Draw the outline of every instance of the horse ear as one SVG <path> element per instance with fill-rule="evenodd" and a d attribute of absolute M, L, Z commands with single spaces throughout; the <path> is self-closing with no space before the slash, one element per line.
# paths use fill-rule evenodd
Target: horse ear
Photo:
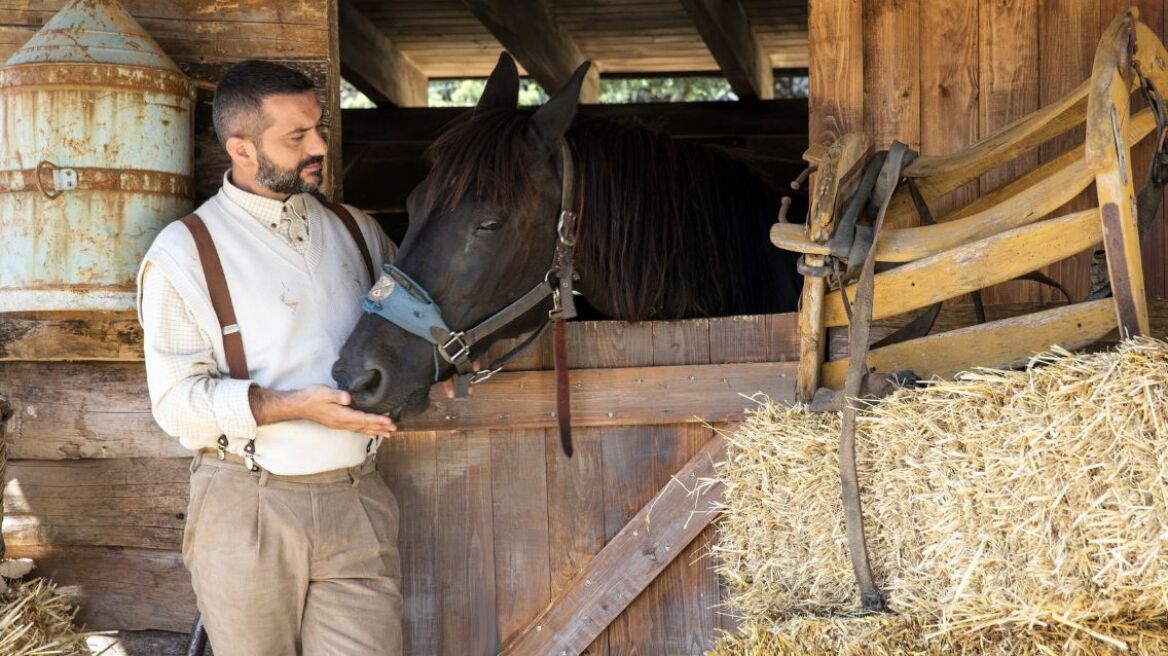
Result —
<path fill-rule="evenodd" d="M 568 81 L 542 106 L 536 111 L 531 120 L 533 137 L 544 144 L 549 145 L 566 133 L 575 115 L 584 78 L 591 65 L 590 61 L 585 61 L 576 70 Z"/>
<path fill-rule="evenodd" d="M 488 79 L 475 109 L 513 109 L 517 106 L 519 89 L 519 78 L 516 64 L 511 56 L 506 51 L 502 52 L 494 69 Z"/>

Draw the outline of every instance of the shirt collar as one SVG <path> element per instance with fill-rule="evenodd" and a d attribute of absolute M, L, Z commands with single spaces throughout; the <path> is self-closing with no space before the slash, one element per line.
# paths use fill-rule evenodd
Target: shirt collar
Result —
<path fill-rule="evenodd" d="M 286 211 L 293 216 L 300 217 L 306 216 L 306 204 L 302 194 L 293 194 L 283 201 L 269 198 L 243 190 L 233 184 L 230 179 L 230 169 L 224 174 L 223 183 L 223 189 L 226 196 L 250 215 L 265 225 L 271 227 L 280 221 Z"/>

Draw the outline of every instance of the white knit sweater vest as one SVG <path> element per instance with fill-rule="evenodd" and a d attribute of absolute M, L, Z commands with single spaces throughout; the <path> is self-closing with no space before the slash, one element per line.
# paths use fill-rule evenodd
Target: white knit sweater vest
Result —
<path fill-rule="evenodd" d="M 316 384 L 336 387 L 330 372 L 344 342 L 362 314 L 361 302 L 371 284 L 356 243 L 340 221 L 312 197 L 306 203 L 310 218 L 309 246 L 302 256 L 231 201 L 221 192 L 195 210 L 207 226 L 220 256 L 243 341 L 250 377 L 257 385 L 276 390 L 293 390 Z M 370 438 L 362 434 L 329 428 L 309 421 L 297 420 L 259 426 L 255 443 L 256 461 L 264 468 L 279 475 L 307 474 L 358 465 L 365 459 Z M 183 298 L 201 329 L 211 338 L 221 377 L 229 377 L 219 324 L 214 313 L 195 244 L 187 227 L 176 220 L 161 232 L 144 258 L 165 275 Z M 375 267 L 385 260 L 374 225 L 360 212 L 351 212 L 363 232 Z M 181 443 L 189 449 L 214 448 L 214 442 L 203 444 L 179 435 Z M 241 455 L 245 440 L 228 435 L 230 451 Z"/>

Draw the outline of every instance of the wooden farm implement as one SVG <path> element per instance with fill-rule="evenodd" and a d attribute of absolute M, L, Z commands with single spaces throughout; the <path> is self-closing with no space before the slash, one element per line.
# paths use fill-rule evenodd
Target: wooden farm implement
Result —
<path fill-rule="evenodd" d="M 804 156 L 818 171 L 807 225 L 776 223 L 770 237 L 778 247 L 802 253 L 805 282 L 800 313 L 801 356 L 797 390 L 800 400 L 810 401 L 819 386 L 840 390 L 848 373 L 848 359 L 825 361 L 825 329 L 849 326 L 849 344 L 867 348 L 866 323 L 899 315 L 1011 280 L 1103 243 L 1112 296 L 1020 317 L 872 348 L 861 363 L 868 373 L 910 370 L 919 376 L 948 375 L 973 366 L 1008 366 L 1057 344 L 1072 349 L 1091 344 L 1118 326 L 1124 335 L 1147 334 L 1148 324 L 1138 236 L 1158 207 L 1163 183 L 1166 110 L 1161 92 L 1168 87 L 1168 52 L 1133 9 L 1113 21 L 1101 38 L 1090 78 L 1061 99 L 965 149 L 949 155 L 915 157 L 911 151 L 874 152 L 871 138 L 863 133 L 847 133 L 829 147 L 813 146 Z M 1085 143 L 933 222 L 928 205 L 948 193 L 1053 138 L 1085 123 Z M 1133 145 L 1155 131 L 1156 145 L 1150 178 L 1137 200 L 1131 162 Z M 1054 217 L 1049 214 L 1094 186 L 1099 206 Z M 866 285 L 861 273 L 866 263 L 897 266 L 871 276 L 869 302 L 856 292 Z M 882 221 L 899 225 L 920 214 L 921 227 L 874 230 Z M 1132 93 L 1139 91 L 1150 106 L 1133 114 Z M 838 292 L 842 280 L 848 299 Z"/>
<path fill-rule="evenodd" d="M 1168 51 L 1132 8 L 1112 22 L 1099 41 L 1090 78 L 1065 97 L 955 154 L 920 158 L 899 141 L 878 153 L 866 133 L 847 133 L 828 148 L 812 147 L 804 157 L 819 171 L 806 226 L 779 222 L 770 235 L 776 246 L 801 253 L 800 267 L 805 276 L 799 319 L 800 357 L 796 393 L 800 401 L 843 410 L 839 463 L 850 555 L 865 609 L 882 610 L 885 602 L 869 567 L 855 459 L 856 415 L 860 398 L 876 391 L 889 375 L 906 370 L 923 377 L 942 376 L 977 366 L 1011 366 L 1057 344 L 1069 349 L 1084 347 L 1118 327 L 1122 337 L 1146 334 L 1149 330 L 1140 253 L 1140 235 L 1157 213 L 1168 173 L 1165 145 L 1168 116 L 1161 90 L 1168 89 Z M 1106 264 L 1098 257 L 1098 284 L 1086 302 L 926 337 L 942 302 L 1023 276 L 1035 277 L 1038 269 L 1095 247 L 1102 242 Z M 929 203 L 1078 125 L 1085 125 L 1085 143 L 934 221 Z M 1155 148 L 1147 182 L 1136 196 L 1132 170 L 1132 146 L 1155 130 Z M 870 347 L 871 322 L 927 308 L 904 329 Z M 847 326 L 848 357 L 825 362 L 825 329 Z M 1054 217 L 1048 216 L 1093 186 L 1099 206 Z M 881 230 L 886 221 L 903 226 L 917 214 L 920 227 Z M 1132 94 L 1139 90 L 1149 106 L 1133 114 Z M 890 268 L 876 274 L 878 263 Z"/>

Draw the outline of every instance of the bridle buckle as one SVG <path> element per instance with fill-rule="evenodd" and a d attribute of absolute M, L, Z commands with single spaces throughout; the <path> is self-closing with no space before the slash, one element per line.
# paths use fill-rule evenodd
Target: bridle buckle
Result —
<path fill-rule="evenodd" d="M 437 344 L 437 348 L 442 357 L 450 364 L 455 364 L 469 356 L 470 347 L 465 340 L 465 333 L 460 331 L 449 334 L 449 338 L 445 341 Z M 457 346 L 458 350 L 452 355 L 449 352 L 450 346 Z"/>

